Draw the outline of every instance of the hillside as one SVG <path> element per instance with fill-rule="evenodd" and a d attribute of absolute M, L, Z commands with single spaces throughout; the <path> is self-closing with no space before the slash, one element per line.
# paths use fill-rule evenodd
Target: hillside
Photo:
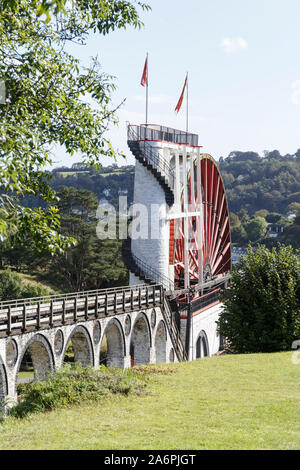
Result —
<path fill-rule="evenodd" d="M 266 152 L 263 157 L 254 152 L 243 152 L 237 151 L 231 152 L 227 158 L 220 157 L 219 166 L 225 186 L 231 217 L 232 239 L 233 243 L 245 247 L 250 242 L 255 243 L 259 241 L 271 245 L 279 241 L 286 243 L 292 243 L 295 247 L 299 247 L 299 221 L 295 223 L 294 217 L 300 210 L 300 149 L 293 155 L 282 155 L 276 150 L 272 152 Z M 74 163 L 71 168 L 55 168 L 51 174 L 51 186 L 57 191 L 63 186 L 73 187 L 80 190 L 89 190 L 95 194 L 99 202 L 109 202 L 118 210 L 120 195 L 127 197 L 128 206 L 132 203 L 134 187 L 134 166 L 130 165 L 120 167 L 116 164 L 97 169 L 87 167 L 79 163 Z M 42 202 L 27 197 L 23 200 L 23 204 L 32 207 L 38 205 Z M 279 239 L 274 241 L 269 238 L 273 236 Z M 275 227 L 269 224 L 277 224 Z M 262 220 L 257 220 L 259 216 Z"/>
<path fill-rule="evenodd" d="M 230 210 L 236 213 L 243 209 L 247 210 L 249 215 L 253 215 L 256 211 L 264 209 L 270 212 L 276 212 L 282 214 L 286 214 L 294 210 L 293 206 L 300 208 L 300 148 L 295 155 L 287 155 L 283 156 L 276 150 L 272 152 L 266 152 L 264 157 L 260 157 L 257 153 L 251 152 L 231 152 L 228 157 L 219 161 L 219 165 L 227 192 Z"/>
<path fill-rule="evenodd" d="M 269 212 L 275 212 L 283 214 L 294 211 L 294 207 L 300 206 L 300 149 L 293 155 L 281 155 L 278 151 L 266 152 L 263 157 L 254 152 L 233 151 L 225 158 L 221 157 L 218 163 L 225 184 L 231 212 L 237 213 L 242 209 L 246 210 L 251 217 L 255 212 L 263 209 Z M 99 199 L 104 197 L 115 202 L 119 191 L 124 190 L 128 192 L 128 201 L 132 202 L 133 188 L 134 166 L 130 165 L 120 167 L 116 164 L 96 170 L 92 168 L 90 169 L 75 162 L 71 168 L 57 168 L 52 171 L 52 185 L 56 190 L 62 185 L 75 187 L 79 189 L 88 189 L 94 192 Z"/>
<path fill-rule="evenodd" d="M 214 449 L 300 449 L 299 401 L 300 397 L 299 366 L 292 363 L 292 352 L 270 354 L 228 355 L 201 359 L 196 361 L 171 365 L 174 373 L 166 375 L 151 375 L 147 395 L 122 397 L 112 396 L 100 403 L 93 403 L 31 416 L 23 420 L 9 418 L 0 427 L 0 449 L 7 449 Z"/>

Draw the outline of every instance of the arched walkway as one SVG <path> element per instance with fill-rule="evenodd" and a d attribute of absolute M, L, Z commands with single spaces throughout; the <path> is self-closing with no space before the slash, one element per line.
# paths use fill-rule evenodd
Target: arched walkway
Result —
<path fill-rule="evenodd" d="M 156 359 L 156 363 L 165 363 L 166 361 L 166 344 L 167 340 L 166 335 L 166 329 L 163 320 L 161 320 L 157 327 L 155 338 L 155 347 Z"/>
<path fill-rule="evenodd" d="M 31 357 L 35 380 L 46 380 L 49 374 L 53 373 L 54 369 L 54 362 L 53 355 L 50 344 L 46 338 L 42 334 L 38 334 L 31 338 L 24 348 L 18 364 L 17 371 L 17 377 L 20 370 L 21 364 L 26 351 L 29 351 Z M 17 385 L 17 379 L 16 382 Z"/>
<path fill-rule="evenodd" d="M 208 341 L 206 333 L 202 330 L 199 335 L 196 344 L 196 358 L 202 358 L 208 356 L 209 356 L 209 350 Z"/>
<path fill-rule="evenodd" d="M 145 364 L 150 362 L 150 351 L 151 341 L 150 330 L 148 322 L 144 314 L 140 314 L 135 322 L 132 332 L 131 343 L 131 353 L 133 357 L 132 363 L 135 365 Z"/>
<path fill-rule="evenodd" d="M 92 343 L 88 332 L 85 327 L 79 325 L 74 329 L 68 339 L 64 353 L 64 356 L 68 347 L 71 342 L 73 350 L 74 356 L 74 362 L 78 362 L 84 367 L 90 365 L 94 366 L 94 357 Z"/>
<path fill-rule="evenodd" d="M 103 361 L 101 359 L 101 363 L 107 366 L 107 367 L 113 365 L 119 368 L 124 368 L 125 345 L 124 336 L 123 332 L 122 327 L 118 320 L 112 319 L 108 324 L 105 329 L 101 344 L 100 351 L 106 341 L 106 355 Z"/>

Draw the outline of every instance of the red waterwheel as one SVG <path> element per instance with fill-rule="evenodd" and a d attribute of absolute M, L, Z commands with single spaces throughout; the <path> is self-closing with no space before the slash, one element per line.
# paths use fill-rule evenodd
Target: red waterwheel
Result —
<path fill-rule="evenodd" d="M 181 213 L 198 212 L 202 215 L 190 215 L 184 223 L 184 217 L 170 220 L 170 250 L 169 263 L 174 266 L 174 282 L 175 288 L 184 288 L 185 266 L 189 266 L 189 286 L 221 277 L 231 269 L 231 241 L 228 206 L 223 182 L 217 166 L 214 160 L 210 155 L 204 154 L 201 158 L 201 172 L 197 171 L 197 159 L 193 165 L 193 176 L 190 170 L 187 174 L 187 188 L 188 208 L 184 204 L 184 197 L 182 192 L 181 205 Z M 185 263 L 185 228 L 188 232 L 188 261 Z M 202 243 L 202 257 L 200 247 Z M 195 182 L 190 181 L 192 176 Z"/>

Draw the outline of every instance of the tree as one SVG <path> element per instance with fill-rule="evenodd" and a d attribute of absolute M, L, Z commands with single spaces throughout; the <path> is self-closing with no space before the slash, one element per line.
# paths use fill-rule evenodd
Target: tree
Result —
<path fill-rule="evenodd" d="M 300 212 L 300 203 L 296 202 L 293 202 L 289 204 L 287 208 L 287 213 L 290 214 L 297 214 L 295 213 Z"/>
<path fill-rule="evenodd" d="M 270 212 L 272 213 L 269 213 L 266 217 L 267 222 L 271 223 L 275 223 L 279 222 L 280 218 L 281 220 L 281 216 L 280 214 L 275 212 Z"/>
<path fill-rule="evenodd" d="M 232 351 L 237 353 L 250 352 L 268 352 L 290 349 L 293 341 L 300 338 L 300 267 L 299 252 L 294 252 L 290 246 L 280 246 L 269 251 L 263 246 L 259 246 L 255 252 L 249 248 L 246 256 L 240 260 L 233 271 L 229 290 L 225 294 L 223 299 L 224 309 L 219 321 L 219 328 L 220 334 L 228 339 Z"/>
<path fill-rule="evenodd" d="M 236 213 L 230 212 L 230 226 L 232 227 L 236 226 L 240 226 L 241 223 L 239 219 L 238 215 L 234 214 Z"/>
<path fill-rule="evenodd" d="M 278 160 L 282 158 L 280 152 L 278 150 L 274 150 L 270 152 L 269 151 L 265 151 L 265 158 L 270 159 L 276 159 Z"/>
<path fill-rule="evenodd" d="M 241 225 L 236 225 L 231 228 L 231 232 L 232 242 L 243 246 L 246 245 L 247 245 L 248 239 L 247 234 L 243 226 Z"/>
<path fill-rule="evenodd" d="M 254 216 L 259 216 L 265 218 L 267 221 L 267 217 L 269 213 L 268 210 L 264 209 L 261 209 L 257 211 L 254 214 Z"/>
<path fill-rule="evenodd" d="M 248 236 L 248 239 L 253 242 L 256 242 L 263 238 L 266 233 L 267 225 L 267 223 L 265 219 L 261 217 L 257 216 L 257 217 L 252 218 L 247 224 L 245 228 Z"/>
<path fill-rule="evenodd" d="M 52 163 L 51 146 L 55 144 L 63 145 L 70 155 L 81 151 L 83 163 L 90 165 L 98 165 L 103 155 L 114 157 L 115 153 L 105 133 L 108 126 L 117 122 L 115 111 L 111 104 L 111 93 L 114 88 L 112 77 L 102 72 L 97 59 L 93 59 L 89 68 L 83 70 L 78 60 L 67 51 L 69 43 L 84 44 L 90 32 L 104 34 L 131 25 L 138 28 L 142 24 L 138 15 L 138 9 L 149 9 L 148 5 L 138 1 L 87 0 L 3 0 L 0 7 L 0 79 L 6 84 L 6 104 L 0 104 L 0 189 L 2 193 L 0 200 L 0 236 L 8 237 L 11 226 L 16 227 L 20 241 L 29 233 L 39 250 L 60 251 L 74 242 L 58 233 L 59 219 L 54 191 L 50 188 L 45 166 Z M 37 208 L 33 209 L 20 206 L 18 198 L 25 195 L 40 196 L 47 204 L 47 209 Z M 86 100 L 92 98 L 97 106 L 93 107 Z"/>
<path fill-rule="evenodd" d="M 299 211 L 293 221 L 286 229 L 284 233 L 284 242 L 287 243 L 291 244 L 292 246 L 296 248 L 300 248 L 300 211 Z"/>
<path fill-rule="evenodd" d="M 247 223 L 250 219 L 249 215 L 246 209 L 244 208 L 243 208 L 238 212 L 238 216 L 242 224 L 243 224 Z"/>
<path fill-rule="evenodd" d="M 96 230 L 97 220 L 95 216 L 98 204 L 98 200 L 92 192 L 87 190 L 78 190 L 74 188 L 62 187 L 59 193 L 60 200 L 59 207 L 61 214 L 61 232 L 65 235 L 75 237 L 78 242 L 76 246 L 66 249 L 64 253 L 52 259 L 48 260 L 47 266 L 51 279 L 65 288 L 73 291 L 77 291 L 126 285 L 128 272 L 122 260 L 121 251 L 121 242 L 117 240 L 99 240 L 96 235 Z"/>

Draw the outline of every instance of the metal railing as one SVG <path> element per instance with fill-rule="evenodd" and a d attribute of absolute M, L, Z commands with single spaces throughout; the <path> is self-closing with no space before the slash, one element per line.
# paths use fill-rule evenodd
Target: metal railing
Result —
<path fill-rule="evenodd" d="M 175 292 L 178 294 L 186 294 L 188 293 L 193 294 L 193 292 L 204 291 L 208 289 L 225 286 L 227 285 L 231 278 L 231 276 L 230 272 L 228 272 L 223 275 L 219 277 L 217 277 L 209 281 L 207 281 L 201 284 L 197 284 L 188 288 L 184 289 L 186 288 L 175 287 Z"/>
<path fill-rule="evenodd" d="M 184 131 L 171 128 L 164 126 L 152 124 L 143 124 L 139 126 L 133 126 L 137 128 L 136 132 L 138 136 L 139 140 L 159 141 L 163 141 L 178 144 L 186 144 L 190 146 L 198 146 L 198 135 L 194 134 Z"/>
<path fill-rule="evenodd" d="M 169 331 L 173 346 L 176 352 L 177 357 L 179 361 L 189 360 L 180 335 L 179 329 L 178 328 L 167 297 L 165 294 L 163 298 L 162 312 Z"/>
<path fill-rule="evenodd" d="M 212 291 L 206 294 L 205 294 L 198 299 L 193 300 L 191 304 L 191 309 L 192 313 L 196 312 L 198 310 L 203 309 L 208 306 L 213 304 L 214 303 L 219 301 L 220 294 L 221 290 L 220 288 L 217 288 Z"/>
<path fill-rule="evenodd" d="M 134 261 L 137 266 L 141 271 L 144 276 L 149 278 L 150 279 L 154 282 L 163 286 L 166 291 L 170 291 L 174 290 L 174 282 L 169 278 L 153 268 L 153 267 L 144 262 L 131 252 L 132 257 Z"/>
<path fill-rule="evenodd" d="M 137 142 L 140 150 L 149 163 L 164 176 L 169 185 L 171 189 L 174 188 L 174 177 L 175 179 L 174 169 L 172 169 L 166 159 L 162 157 L 159 153 L 158 149 L 154 150 L 146 141 L 140 142 L 140 131 L 139 133 L 140 126 L 132 125 L 128 125 L 128 142 Z"/>

